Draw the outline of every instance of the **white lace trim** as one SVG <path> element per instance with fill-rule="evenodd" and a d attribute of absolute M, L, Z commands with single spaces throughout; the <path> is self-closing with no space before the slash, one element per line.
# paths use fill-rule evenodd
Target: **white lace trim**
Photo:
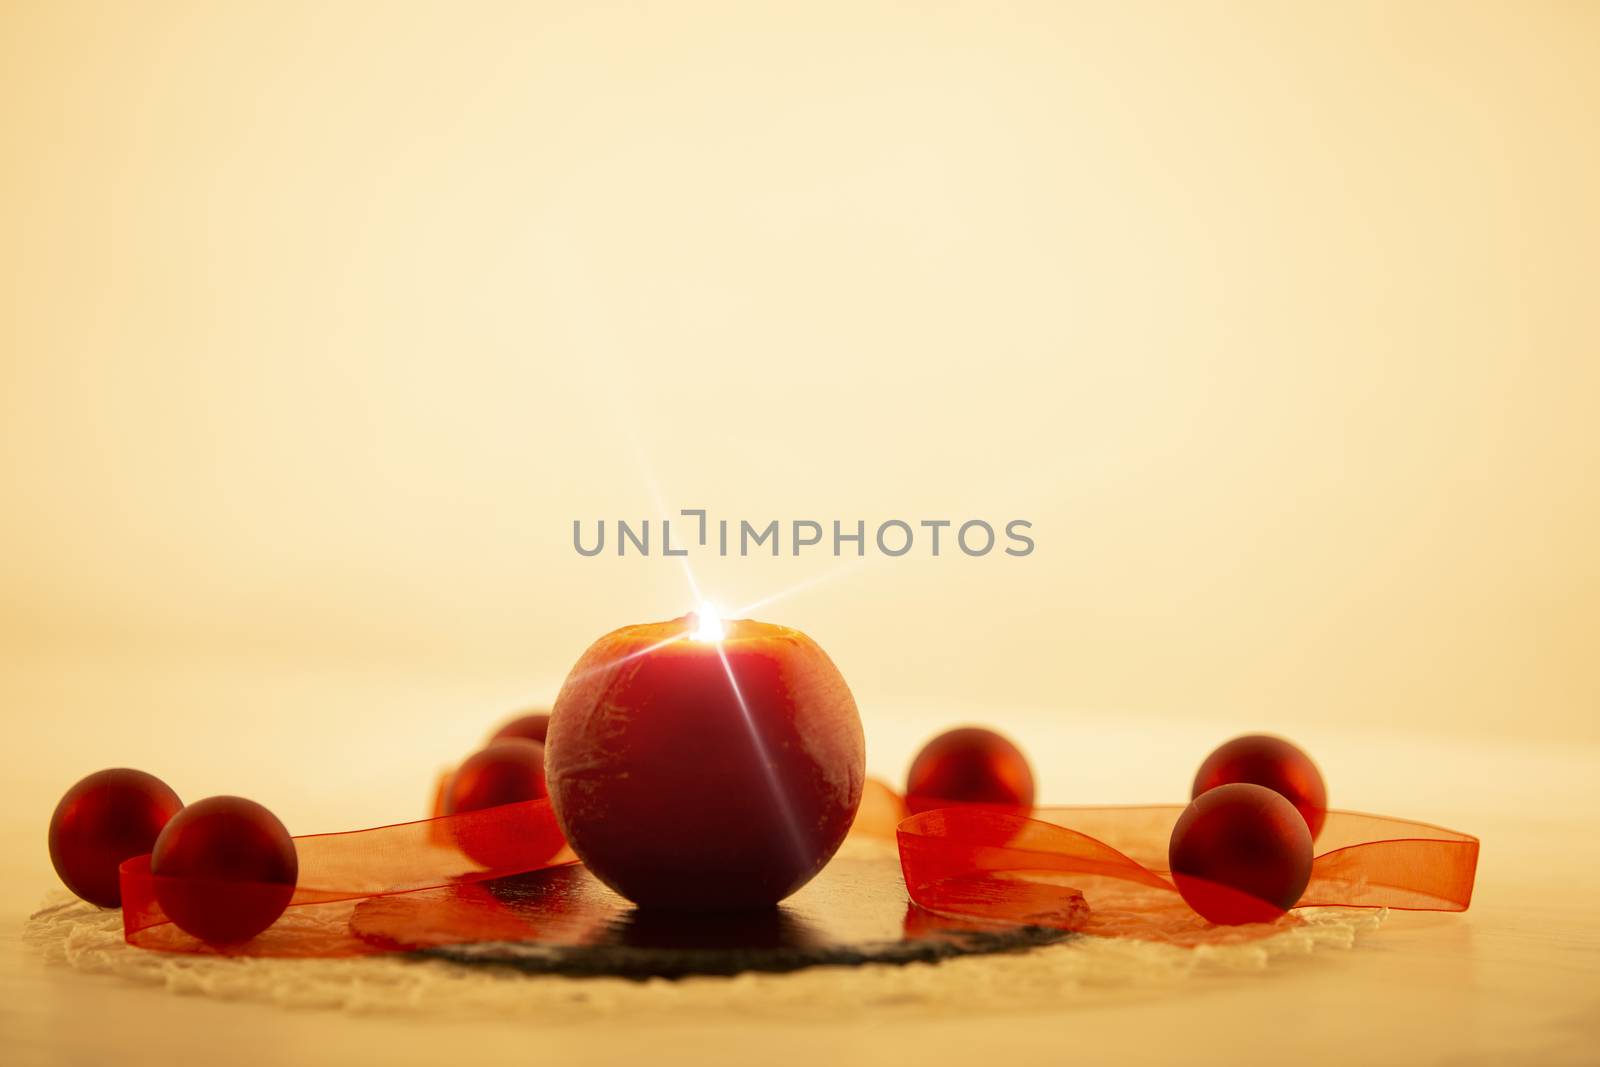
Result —
<path fill-rule="evenodd" d="M 358 1013 L 403 1013 L 466 1017 L 530 1017 L 571 1022 L 597 1016 L 740 1012 L 768 1016 L 857 1016 L 902 1008 L 995 1011 L 1049 1006 L 1084 990 L 1109 987 L 1177 985 L 1206 974 L 1262 971 L 1277 961 L 1331 948 L 1348 948 L 1382 921 L 1381 912 L 1327 908 L 1300 911 L 1305 924 L 1261 940 L 1189 949 L 1124 939 L 1084 938 L 1016 953 L 958 958 L 935 964 L 823 967 L 786 974 L 747 974 L 736 977 L 649 981 L 528 975 L 506 969 L 391 956 L 325 960 L 230 958 L 168 954 L 134 948 L 123 941 L 120 912 L 97 909 L 58 891 L 25 924 L 24 938 L 50 962 L 189 994 Z"/>

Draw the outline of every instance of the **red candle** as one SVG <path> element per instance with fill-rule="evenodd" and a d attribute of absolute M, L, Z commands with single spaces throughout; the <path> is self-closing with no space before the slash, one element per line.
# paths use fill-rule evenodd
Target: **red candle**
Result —
<path fill-rule="evenodd" d="M 554 705 L 547 743 L 546 773 L 554 810 L 569 844 L 597 877 L 639 905 L 690 910 L 723 910 L 769 906 L 794 892 L 818 872 L 844 839 L 860 802 L 864 780 L 864 736 L 854 700 L 837 668 L 819 646 L 799 630 L 748 620 L 722 622 L 705 613 L 672 621 L 626 627 L 596 641 L 574 667 Z"/>

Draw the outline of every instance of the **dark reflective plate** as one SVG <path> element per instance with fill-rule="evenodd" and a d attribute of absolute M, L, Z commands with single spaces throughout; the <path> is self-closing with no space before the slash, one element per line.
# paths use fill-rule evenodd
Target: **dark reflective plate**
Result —
<path fill-rule="evenodd" d="M 643 978 L 789 971 L 817 965 L 929 962 L 960 955 L 1009 951 L 1057 941 L 1072 935 L 1045 927 L 985 926 L 935 916 L 909 903 L 895 856 L 838 856 L 811 882 L 776 908 L 750 913 L 694 914 L 643 911 L 614 893 L 579 865 L 561 867 L 490 882 L 363 901 L 351 921 L 356 933 L 372 942 L 462 963 L 508 966 L 535 973 Z"/>

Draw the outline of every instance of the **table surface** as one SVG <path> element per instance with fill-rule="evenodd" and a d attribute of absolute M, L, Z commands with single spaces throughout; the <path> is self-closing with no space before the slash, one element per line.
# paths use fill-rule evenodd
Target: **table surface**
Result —
<path fill-rule="evenodd" d="M 352 1015 L 179 995 L 45 964 L 19 937 L 25 918 L 55 884 L 44 855 L 43 827 L 76 755 L 63 727 L 39 728 L 41 758 L 16 769 L 19 800 L 0 819 L 0 1058 L 9 1063 L 342 1063 L 439 1064 L 469 1048 L 486 1056 L 530 1055 L 567 1064 L 625 1062 L 648 1053 L 651 1063 L 962 1063 L 1007 1056 L 1026 1062 L 1280 1062 L 1405 1063 L 1600 1062 L 1600 926 L 1593 903 L 1600 886 L 1590 815 L 1599 799 L 1597 750 L 1496 739 L 1345 736 L 1331 731 L 1314 746 L 1336 792 L 1362 800 L 1348 806 L 1414 817 L 1479 834 L 1483 844 L 1476 898 L 1466 915 L 1395 913 L 1353 949 L 1283 961 L 1258 974 L 1204 974 L 1161 988 L 1071 989 L 1049 1010 L 950 1012 L 804 1020 L 704 1017 L 636 1025 L 563 1025 Z M 1181 725 L 1079 718 L 1034 722 L 1025 732 L 1040 767 L 1076 769 L 1072 788 L 1045 788 L 1045 800 L 1064 803 L 1169 799 L 1177 791 L 1157 785 L 1184 763 L 1206 732 Z M 922 719 L 882 715 L 868 725 L 885 759 L 872 768 L 886 776 L 929 730 Z M 328 809 L 333 792 L 308 789 L 287 821 L 295 832 L 338 828 L 308 824 L 307 811 Z M 0 700 L 38 697 L 39 677 L 5 675 Z M 1069 758 L 1089 747 L 1145 753 L 1142 761 Z M 394 811 L 405 789 L 363 791 L 364 803 Z M 361 825 L 367 810 L 354 805 L 349 825 Z"/>

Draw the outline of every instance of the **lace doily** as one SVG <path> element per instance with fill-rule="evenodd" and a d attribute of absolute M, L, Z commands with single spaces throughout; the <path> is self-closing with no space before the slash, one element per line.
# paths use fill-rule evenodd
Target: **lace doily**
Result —
<path fill-rule="evenodd" d="M 994 1012 L 1057 1005 L 1075 992 L 1102 988 L 1179 986 L 1210 974 L 1264 971 L 1277 962 L 1323 950 L 1348 948 L 1383 921 L 1382 911 L 1333 908 L 1300 909 L 1301 924 L 1261 939 L 1188 948 L 1139 940 L 1084 937 L 1020 952 L 949 960 L 936 964 L 819 967 L 787 974 L 746 974 L 735 977 L 644 981 L 527 975 L 504 968 L 393 956 L 328 959 L 235 958 L 155 952 L 125 944 L 120 912 L 101 910 L 57 890 L 25 924 L 24 939 L 52 963 L 188 994 L 359 1013 L 403 1013 L 448 1017 L 523 1017 L 563 1023 L 604 1016 L 668 1016 L 735 1011 L 747 1015 L 852 1017 L 892 1010 Z"/>

